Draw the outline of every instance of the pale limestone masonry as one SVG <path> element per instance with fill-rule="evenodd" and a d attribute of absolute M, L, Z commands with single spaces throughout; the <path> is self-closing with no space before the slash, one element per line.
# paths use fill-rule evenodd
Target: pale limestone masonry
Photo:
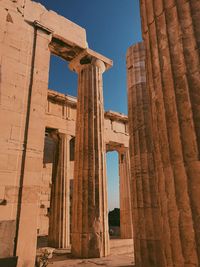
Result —
<path fill-rule="evenodd" d="M 128 120 L 127 116 L 116 112 L 109 111 L 104 113 L 104 134 L 106 147 L 106 151 L 117 151 L 119 155 L 120 191 L 120 196 L 121 222 L 120 226 L 121 238 L 127 239 L 132 237 L 132 224 L 130 218 L 131 214 L 130 203 L 130 196 L 129 187 L 127 188 L 129 181 L 129 175 L 128 171 L 129 167 L 129 159 L 123 159 L 123 164 L 121 164 L 120 155 L 127 153 L 129 143 L 128 124 Z M 76 111 L 77 105 L 77 99 L 74 97 L 62 94 L 48 89 L 48 100 L 46 108 L 46 129 L 57 129 L 60 135 L 68 136 L 68 149 L 69 149 L 68 153 L 72 152 L 70 146 L 70 142 L 75 136 Z M 53 164 L 52 160 L 47 159 L 43 166 L 42 179 L 42 183 L 40 191 L 40 213 L 37 227 L 39 236 L 43 236 L 48 235 L 48 231 L 49 225 L 51 228 L 53 224 L 48 222 L 53 218 L 48 216 L 48 208 L 50 208 L 50 190 L 52 182 L 52 174 Z M 67 171 L 68 180 L 67 183 L 68 190 L 67 191 L 67 197 L 68 205 L 70 205 L 70 183 L 72 186 L 74 174 L 74 160 L 69 159 L 70 155 L 67 156 L 66 164 L 68 164 Z M 67 224 L 68 230 L 66 233 L 66 245 L 61 245 L 58 247 L 68 247 L 70 243 L 70 221 Z M 47 147 L 45 151 L 50 154 L 52 150 L 46 151 L 52 144 L 51 139 L 47 139 Z M 71 220 L 69 210 L 68 206 L 67 216 L 68 220 Z M 53 231 L 56 237 L 58 238 L 57 231 Z M 58 139 L 57 135 L 54 139 Z M 66 156 L 65 152 L 62 156 Z M 52 247 L 55 243 L 51 243 Z"/>
<path fill-rule="evenodd" d="M 46 125 L 45 116 L 48 88 L 49 61 L 51 53 L 60 54 L 61 50 L 64 54 L 75 55 L 87 47 L 85 30 L 68 20 L 58 15 L 54 12 L 49 12 L 42 6 L 31 1 L 11 1 L 7 0 L 0 3 L 0 19 L 1 23 L 0 32 L 0 51 L 1 65 L 0 102 L 1 106 L 0 115 L 1 126 L 0 139 L 1 148 L 0 153 L 1 206 L 0 217 L 1 221 L 7 223 L 6 229 L 2 223 L 1 234 L 1 243 L 2 249 L 0 249 L 1 257 L 11 256 L 14 255 L 18 256 L 18 266 L 34 266 L 36 247 L 39 194 L 41 183 L 41 175 L 43 168 L 43 159 L 44 137 L 45 129 Z M 13 232 L 13 220 L 16 233 L 10 236 L 11 240 L 8 239 L 2 234 L 8 228 Z"/>
<path fill-rule="evenodd" d="M 36 253 L 37 236 L 48 234 L 49 244 L 54 247 L 65 248 L 69 246 L 71 242 L 74 254 L 83 257 L 103 256 L 109 254 L 109 245 L 108 234 L 105 153 L 111 149 L 123 151 L 123 155 L 119 164 L 120 176 L 122 215 L 122 238 L 131 238 L 131 219 L 127 225 L 130 216 L 130 194 L 128 184 L 130 180 L 128 145 L 128 120 L 126 116 L 113 112 L 106 112 L 104 115 L 102 89 L 102 80 L 103 64 L 107 68 L 112 65 L 112 61 L 88 48 L 85 30 L 72 22 L 52 11 L 48 11 L 41 5 L 29 0 L 2 0 L 0 4 L 0 118 L 1 125 L 0 140 L 0 258 L 18 256 L 18 267 L 33 267 Z M 79 85 L 78 102 L 74 97 L 67 96 L 48 90 L 49 64 L 51 53 L 71 62 L 72 69 L 81 64 L 84 70 L 79 72 Z M 70 191 L 74 191 L 74 204 L 80 202 L 82 198 L 88 199 L 83 208 L 83 219 L 87 230 L 79 228 L 75 230 L 74 225 L 81 222 L 73 218 L 74 223 L 71 233 L 70 214 L 77 217 L 77 210 L 71 208 Z M 83 187 L 89 182 L 95 185 L 95 194 L 93 199 L 89 188 L 77 195 L 77 172 L 78 168 L 83 179 Z M 80 96 L 87 92 L 87 82 L 94 95 L 88 94 L 88 102 L 84 103 L 87 113 L 79 113 L 83 103 Z M 76 146 L 76 150 L 84 151 L 84 158 L 79 154 L 72 152 L 76 137 L 80 145 Z M 82 238 L 84 234 L 93 238 L 88 249 Z M 85 163 L 86 158 L 91 169 L 84 168 L 84 175 L 80 166 Z M 91 135 L 89 147 L 87 139 L 81 140 L 83 133 Z M 74 175 L 74 157 L 75 153 L 75 189 L 71 190 L 72 182 Z M 97 103 L 93 110 L 95 117 L 91 116 L 91 103 Z M 88 178 L 87 172 L 94 168 L 95 172 Z M 86 127 L 89 117 L 92 123 L 90 127 Z M 97 92 L 100 97 L 97 102 L 94 97 Z M 96 146 L 95 152 L 90 150 L 90 146 Z M 90 60 L 92 64 L 84 64 L 86 60 Z M 76 106 L 78 106 L 78 113 L 76 122 Z M 80 131 L 75 132 L 75 128 L 80 126 Z M 86 83 L 83 83 L 86 75 L 88 77 Z M 76 243 L 75 235 L 79 236 Z M 86 124 L 82 123 L 83 118 Z M 123 218 L 124 213 L 127 219 Z"/>
<path fill-rule="evenodd" d="M 115 150 L 119 153 L 121 237 L 128 239 L 134 234 L 135 260 L 135 267 L 199 267 L 200 263 L 200 164 L 199 160 L 200 148 L 200 61 L 199 53 L 200 45 L 200 1 L 140 0 L 144 43 L 128 48 L 127 59 L 129 118 L 121 114 L 110 111 L 104 113 L 103 98 L 103 72 L 112 66 L 112 61 L 88 48 L 85 30 L 72 22 L 52 11 L 48 11 L 41 5 L 29 0 L 1 0 L 0 5 L 0 142 L 0 260 L 7 257 L 18 257 L 17 267 L 34 267 L 38 236 L 48 235 L 48 242 L 50 246 L 58 248 L 67 248 L 72 244 L 72 254 L 78 258 L 101 257 L 109 254 L 108 215 L 105 152 Z M 48 90 L 49 64 L 51 53 L 69 62 L 70 69 L 78 73 L 78 99 Z M 135 227 L 132 232 L 132 219 Z"/>

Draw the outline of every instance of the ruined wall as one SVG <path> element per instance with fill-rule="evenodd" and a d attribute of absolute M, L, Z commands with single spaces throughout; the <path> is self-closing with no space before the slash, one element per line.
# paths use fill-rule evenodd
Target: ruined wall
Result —
<path fill-rule="evenodd" d="M 60 133 L 62 133 L 71 137 L 75 136 L 76 110 L 77 99 L 74 97 L 62 94 L 52 90 L 48 90 L 48 97 L 46 107 L 46 129 L 56 129 Z M 51 158 L 52 154 L 52 140 L 46 137 L 46 145 L 44 153 L 43 165 L 40 190 L 39 213 L 37 228 L 38 236 L 48 235 L 49 223 L 50 196 L 51 192 L 52 182 L 52 178 L 53 158 Z M 107 145 L 108 151 L 112 145 L 113 150 L 120 149 L 121 146 L 123 149 L 128 148 L 129 144 L 128 121 L 127 116 L 113 111 L 108 111 L 110 112 L 105 112 L 104 129 L 105 137 L 105 141 Z M 74 159 L 69 161 L 69 170 L 68 170 L 70 179 L 73 179 L 74 173 Z M 71 151 L 74 148 L 70 148 Z"/>
<path fill-rule="evenodd" d="M 43 166 L 41 178 L 40 188 L 40 192 L 39 211 L 37 230 L 37 234 L 40 236 L 44 236 L 48 235 L 49 221 L 50 200 L 52 183 L 52 178 L 53 164 L 55 160 L 55 156 L 56 152 L 57 144 L 47 131 L 45 134 L 44 147 Z"/>
<path fill-rule="evenodd" d="M 128 123 L 128 119 L 126 115 L 116 112 L 110 111 L 108 111 L 106 112 L 105 113 L 104 128 L 105 136 L 105 140 L 106 144 L 111 144 L 111 146 L 115 144 L 118 146 L 121 144 L 123 146 L 127 148 L 129 147 L 129 136 Z"/>
<path fill-rule="evenodd" d="M 0 138 L 0 178 L 1 182 L 0 189 L 0 257 L 19 256 L 18 267 L 24 266 L 30 267 L 34 265 L 37 235 L 38 225 L 42 225 L 41 231 L 46 232 L 48 218 L 43 219 L 47 215 L 49 203 L 49 184 L 52 167 L 50 162 L 44 169 L 43 155 L 45 128 L 57 128 L 63 139 L 63 148 L 68 139 L 64 141 L 63 135 L 74 136 L 76 111 L 73 105 L 68 108 L 62 105 L 54 104 L 53 98 L 47 102 L 48 90 L 49 62 L 51 53 L 70 61 L 87 48 L 86 34 L 84 29 L 52 11 L 47 11 L 42 5 L 29 0 L 2 0 L 0 4 L 0 121 L 1 125 Z M 123 139 L 122 143 L 127 143 L 128 134 L 123 132 L 125 128 L 123 117 L 112 129 L 112 123 L 110 119 L 108 125 L 112 133 L 115 133 L 115 142 L 120 140 L 117 136 L 118 132 Z M 68 169 L 73 170 L 73 162 L 72 166 Z M 71 177 L 71 173 L 66 174 Z"/>
<path fill-rule="evenodd" d="M 46 127 L 52 128 L 59 129 L 60 132 L 71 135 L 71 136 L 75 136 L 75 128 L 76 114 L 77 98 L 70 96 L 51 90 L 49 90 L 48 96 L 48 100 L 46 110 Z M 105 140 L 105 144 L 112 143 L 121 144 L 127 148 L 129 144 L 128 119 L 126 115 L 116 112 L 111 111 L 107 111 L 105 114 L 104 128 Z"/>
<path fill-rule="evenodd" d="M 38 193 L 41 180 L 43 164 L 42 162 L 43 156 L 45 125 L 45 114 L 48 85 L 48 77 L 50 53 L 58 54 L 58 48 L 57 39 L 62 39 L 62 44 L 68 43 L 66 50 L 70 48 L 75 50 L 75 54 L 87 47 L 85 30 L 73 23 L 53 12 L 48 12 L 43 6 L 32 1 L 14 1 L 9 0 L 0 2 L 0 121 L 1 125 L 0 138 L 0 181 L 1 179 L 0 192 L 0 257 L 5 257 L 15 255 L 19 256 L 19 266 L 33 266 L 36 246 L 36 237 L 39 197 Z M 27 232 L 30 237 L 27 239 Z"/>
<path fill-rule="evenodd" d="M 162 212 L 166 219 L 163 224 L 163 239 L 162 243 L 164 246 L 160 252 L 160 256 L 165 260 L 160 265 L 158 264 L 156 255 L 152 252 L 150 247 L 147 247 L 148 258 L 154 261 L 151 266 L 199 266 L 200 262 L 200 226 L 199 222 L 200 210 L 200 204 L 199 200 L 200 190 L 200 165 L 199 158 L 200 140 L 199 136 L 200 110 L 200 65 L 199 61 L 200 31 L 199 19 L 200 15 L 200 3 L 198 0 L 188 1 L 158 1 L 141 0 L 141 9 L 143 36 L 146 49 L 147 83 L 150 96 L 155 163 L 158 176 L 158 184 L 160 195 L 160 203 Z M 145 256 L 142 254 L 137 266 L 141 266 Z"/>

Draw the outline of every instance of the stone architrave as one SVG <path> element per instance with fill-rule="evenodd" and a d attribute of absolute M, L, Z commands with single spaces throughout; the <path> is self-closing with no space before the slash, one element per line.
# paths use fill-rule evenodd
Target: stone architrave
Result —
<path fill-rule="evenodd" d="M 167 192 L 167 201 L 174 199 L 175 205 L 170 206 L 168 214 L 170 226 L 171 244 L 172 262 L 174 266 L 199 266 L 200 262 L 200 226 L 199 222 L 200 212 L 200 203 L 199 199 L 200 191 L 200 130 L 200 56 L 199 58 L 200 39 L 199 35 L 200 29 L 199 23 L 200 9 L 200 3 L 198 0 L 188 1 L 163 1 L 141 0 L 141 10 L 143 29 L 143 36 L 147 53 L 146 57 L 148 89 L 150 93 L 153 122 L 152 126 L 154 139 L 154 146 L 159 147 L 162 163 L 169 175 L 165 175 L 165 183 L 171 186 L 171 191 Z M 171 218 L 173 212 L 175 216 Z"/>
<path fill-rule="evenodd" d="M 102 75 L 106 68 L 105 61 L 98 58 L 98 54 L 92 55 L 86 52 L 81 55 L 70 63 L 70 68 L 78 73 L 78 97 L 77 108 L 76 131 L 75 154 L 74 180 L 73 193 L 72 222 L 72 254 L 77 257 L 88 258 L 96 258 L 108 255 L 109 251 L 108 217 L 107 198 L 106 164 L 105 159 L 106 148 L 104 138 L 104 114 L 102 82 Z"/>
<path fill-rule="evenodd" d="M 126 149 L 120 149 L 119 152 L 119 166 L 120 186 L 120 238 L 125 239 L 129 239 L 133 238 L 132 219 L 131 203 L 130 182 L 130 165 L 129 152 L 128 148 Z"/>
<path fill-rule="evenodd" d="M 49 246 L 57 248 L 68 248 L 70 245 L 70 175 L 69 177 L 70 171 L 70 144 L 69 144 L 71 137 L 70 135 L 61 134 L 59 133 L 57 138 L 58 147 L 53 168 L 52 179 L 51 206 L 49 224 L 49 229 L 48 242 Z"/>

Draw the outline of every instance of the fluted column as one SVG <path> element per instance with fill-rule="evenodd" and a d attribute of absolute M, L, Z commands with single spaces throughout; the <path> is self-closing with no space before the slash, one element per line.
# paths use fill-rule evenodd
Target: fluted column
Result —
<path fill-rule="evenodd" d="M 69 247 L 70 243 L 70 189 L 69 185 L 70 177 L 69 175 L 70 171 L 70 147 L 69 143 L 71 136 L 63 134 L 59 134 L 57 138 L 57 149 L 53 169 L 52 181 L 51 200 L 51 206 L 49 222 L 49 229 L 48 242 L 51 247 L 60 248 L 65 248 Z"/>
<path fill-rule="evenodd" d="M 77 257 L 89 258 L 105 256 L 109 254 L 108 216 L 107 199 L 106 163 L 105 158 L 106 149 L 104 139 L 104 109 L 103 102 L 102 75 L 105 70 L 105 66 L 104 62 L 92 56 L 87 55 L 82 58 L 76 59 L 69 66 L 78 73 L 78 97 L 77 108 L 76 131 L 75 154 L 74 180 L 73 195 L 72 222 L 72 254 Z"/>
<path fill-rule="evenodd" d="M 157 171 L 155 165 L 154 150 L 152 132 L 152 118 L 151 114 L 149 93 L 146 87 L 145 54 L 145 49 L 143 43 L 141 43 L 129 48 L 127 54 L 127 70 L 128 92 L 128 108 L 129 126 L 130 142 L 131 176 L 131 190 L 132 200 L 134 244 L 135 258 L 135 263 L 137 267 L 144 267 L 148 266 L 161 267 L 166 267 L 166 262 L 164 253 L 163 216 L 161 205 L 162 200 L 160 199 L 159 190 L 163 190 L 162 186 L 159 187 Z"/>
<path fill-rule="evenodd" d="M 128 149 L 124 149 L 119 151 L 119 166 L 120 186 L 120 237 L 123 239 L 129 239 L 133 237 L 132 218 L 131 204 L 130 183 L 130 164 L 129 153 Z"/>
<path fill-rule="evenodd" d="M 199 136 L 200 116 L 200 88 L 199 39 L 198 33 L 200 29 L 197 19 L 200 15 L 200 3 L 198 0 L 186 1 L 163 1 L 141 0 L 141 10 L 143 26 L 143 35 L 147 51 L 147 68 L 148 84 L 151 96 L 155 103 L 152 107 L 155 120 L 153 125 L 154 133 L 158 128 L 159 138 L 154 138 L 154 144 L 160 146 L 161 154 L 167 156 L 162 158 L 163 165 L 166 161 L 171 169 L 173 174 L 165 178 L 169 182 L 173 178 L 176 207 L 172 207 L 171 211 L 177 210 L 175 220 L 171 220 L 171 230 L 177 229 L 179 243 L 178 246 L 173 246 L 173 240 L 172 245 L 173 266 L 199 266 L 200 262 L 200 226 L 199 222 L 200 212 L 200 204 L 199 200 L 200 188 Z"/>

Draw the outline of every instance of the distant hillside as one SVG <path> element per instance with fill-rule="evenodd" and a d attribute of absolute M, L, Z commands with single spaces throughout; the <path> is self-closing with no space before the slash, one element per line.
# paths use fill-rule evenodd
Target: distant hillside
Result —
<path fill-rule="evenodd" d="M 118 208 L 114 208 L 114 210 L 110 211 L 108 215 L 109 222 L 109 226 L 120 226 L 120 209 Z"/>

